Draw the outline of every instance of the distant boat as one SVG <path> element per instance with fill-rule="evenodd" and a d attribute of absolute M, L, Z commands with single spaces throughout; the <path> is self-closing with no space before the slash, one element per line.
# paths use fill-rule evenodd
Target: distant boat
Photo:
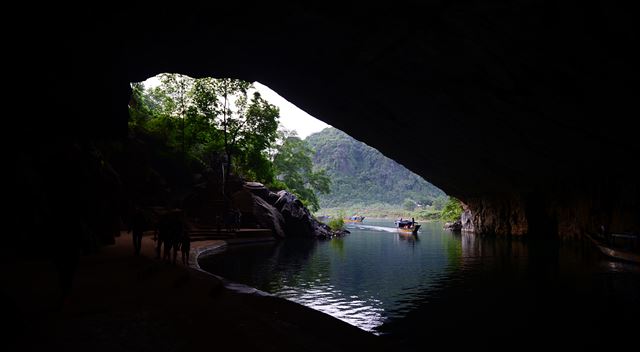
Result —
<path fill-rule="evenodd" d="M 345 223 L 362 223 L 365 217 L 363 216 L 355 215 L 348 218 L 343 219 Z"/>
<path fill-rule="evenodd" d="M 422 226 L 413 220 L 405 220 L 399 219 L 401 220 L 396 220 L 395 223 L 397 228 L 400 233 L 417 234 L 418 230 Z"/>

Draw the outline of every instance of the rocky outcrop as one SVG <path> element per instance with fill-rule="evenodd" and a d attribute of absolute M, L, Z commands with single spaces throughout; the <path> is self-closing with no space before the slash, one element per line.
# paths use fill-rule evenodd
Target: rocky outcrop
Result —
<path fill-rule="evenodd" d="M 285 219 L 279 211 L 262 198 L 254 195 L 253 198 L 253 214 L 258 223 L 264 228 L 268 228 L 272 230 L 275 238 L 286 238 L 285 227 Z"/>
<path fill-rule="evenodd" d="M 350 233 L 347 229 L 337 230 L 333 230 L 326 224 L 316 220 L 317 219 L 312 219 L 312 223 L 314 227 L 314 233 L 317 238 L 322 239 L 329 239 L 335 237 L 340 237 Z"/>
<path fill-rule="evenodd" d="M 473 223 L 473 215 L 467 204 L 462 203 L 463 210 L 460 221 L 461 223 L 461 231 L 468 232 L 475 232 L 475 229 Z"/>
<path fill-rule="evenodd" d="M 525 206 L 524 201 L 519 197 L 507 196 L 492 198 L 476 198 L 466 199 L 463 201 L 466 205 L 467 209 L 463 211 L 466 229 L 472 229 L 477 233 L 485 233 L 501 235 L 525 235 L 528 231 L 528 220 L 525 213 Z"/>
<path fill-rule="evenodd" d="M 310 212 L 304 206 L 300 200 L 292 194 L 283 190 L 276 193 L 279 197 L 274 205 L 276 209 L 278 209 L 284 218 L 285 222 L 285 232 L 288 237 L 312 237 L 314 228 Z"/>
<path fill-rule="evenodd" d="M 251 198 L 253 215 L 259 224 L 264 227 L 272 229 L 276 237 L 280 238 L 289 237 L 317 238 L 326 239 L 349 232 L 343 231 L 333 231 L 325 224 L 320 222 L 313 218 L 308 210 L 296 196 L 288 192 L 283 190 L 276 193 L 270 191 L 262 184 L 255 182 L 246 182 L 243 191 L 237 193 L 244 193 L 243 197 L 236 196 L 235 198 Z"/>
<path fill-rule="evenodd" d="M 454 222 L 449 222 L 445 223 L 443 227 L 444 229 L 452 231 L 457 232 L 461 231 L 462 227 L 462 224 L 460 220 L 458 220 Z"/>
<path fill-rule="evenodd" d="M 268 197 L 270 192 L 268 188 L 265 187 L 262 183 L 254 182 L 245 182 L 243 186 L 243 188 L 249 191 L 253 194 L 265 200 L 267 200 Z"/>

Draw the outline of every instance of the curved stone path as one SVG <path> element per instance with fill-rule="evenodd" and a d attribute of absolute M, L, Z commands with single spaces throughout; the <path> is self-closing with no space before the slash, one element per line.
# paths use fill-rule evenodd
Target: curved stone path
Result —
<path fill-rule="evenodd" d="M 2 266 L 3 283 L 0 299 L 2 303 L 4 332 L 8 335 L 9 350 L 44 351 L 201 351 L 225 349 L 231 351 L 324 351 L 384 350 L 381 339 L 325 314 L 276 297 L 241 293 L 227 289 L 219 278 L 194 268 L 155 260 L 154 243 L 150 236 L 144 236 L 142 255 L 134 258 L 130 235 L 123 232 L 114 245 L 105 247 L 97 254 L 81 257 L 70 297 L 61 306 L 55 272 L 48 262 L 26 257 L 8 258 Z M 204 241 L 192 243 L 192 253 L 204 253 L 227 244 L 223 241 Z"/>

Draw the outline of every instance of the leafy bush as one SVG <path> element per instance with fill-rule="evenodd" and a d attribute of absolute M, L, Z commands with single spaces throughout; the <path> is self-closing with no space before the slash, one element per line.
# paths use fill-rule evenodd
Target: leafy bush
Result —
<path fill-rule="evenodd" d="M 442 211 L 441 216 L 441 220 L 447 222 L 454 222 L 460 219 L 462 212 L 462 207 L 461 202 L 457 199 L 453 197 L 449 197 L 449 198 Z"/>
<path fill-rule="evenodd" d="M 329 221 L 328 226 L 334 231 L 336 231 L 344 229 L 344 219 L 341 217 L 336 217 L 338 218 L 334 218 Z"/>
<path fill-rule="evenodd" d="M 411 217 L 422 220 L 439 220 L 440 218 L 441 213 L 442 212 L 431 209 L 423 209 L 415 211 Z"/>

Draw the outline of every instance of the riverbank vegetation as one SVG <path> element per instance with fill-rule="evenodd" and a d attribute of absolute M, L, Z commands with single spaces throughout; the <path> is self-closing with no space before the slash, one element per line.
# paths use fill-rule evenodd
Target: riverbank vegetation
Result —
<path fill-rule="evenodd" d="M 462 206 L 459 200 L 453 197 L 442 196 L 436 199 L 433 205 L 420 206 L 410 209 L 397 205 L 383 203 L 365 204 L 354 204 L 342 207 L 323 208 L 316 212 L 316 216 L 327 216 L 331 218 L 341 217 L 355 215 L 365 216 L 367 218 L 388 218 L 392 219 L 403 218 L 414 218 L 420 221 L 435 221 L 452 222 L 458 220 L 462 213 Z"/>
<path fill-rule="evenodd" d="M 445 222 L 454 222 L 460 220 L 463 211 L 461 202 L 457 199 L 453 197 L 449 197 L 448 200 L 443 209 L 440 216 L 440 219 Z"/>
<path fill-rule="evenodd" d="M 344 229 L 344 225 L 345 225 L 343 216 L 339 215 L 329 220 L 328 225 L 333 231 L 339 231 Z"/>

